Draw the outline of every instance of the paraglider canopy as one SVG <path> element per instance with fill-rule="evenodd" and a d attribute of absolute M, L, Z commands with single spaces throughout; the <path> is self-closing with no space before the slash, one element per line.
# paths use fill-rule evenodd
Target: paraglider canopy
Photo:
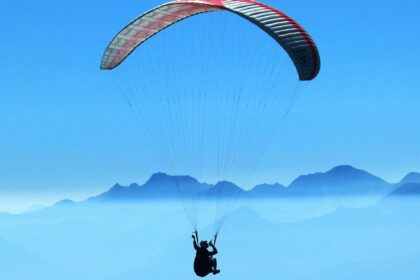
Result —
<path fill-rule="evenodd" d="M 233 181 L 234 176 L 250 177 L 267 145 L 278 131 L 277 123 L 286 117 L 295 101 L 298 82 L 315 79 L 320 69 L 320 61 L 318 49 L 308 33 L 294 20 L 284 13 L 265 4 L 250 0 L 179 0 L 166 3 L 143 14 L 124 27 L 113 39 L 104 52 L 100 69 L 113 70 L 123 96 L 139 121 L 144 134 L 155 154 L 154 158 L 167 174 L 192 175 L 199 180 L 183 180 L 183 176 L 171 183 L 178 194 L 186 215 L 194 231 L 201 227 L 202 217 L 209 218 L 208 213 L 214 213 L 214 244 L 227 215 L 233 207 L 236 199 L 241 195 L 241 189 L 226 180 Z M 154 43 L 142 45 L 142 52 L 133 53 L 136 48 L 153 36 L 159 33 Z M 193 18 L 171 28 L 170 32 L 160 32 L 164 29 L 189 17 Z M 210 181 L 217 182 L 211 185 L 199 183 Z M 199 207 L 212 210 L 199 212 Z M 214 11 L 225 11 L 226 13 L 207 13 Z M 191 17 L 203 13 L 207 14 L 200 17 Z M 133 58 L 123 63 L 129 55 Z M 134 59 L 137 54 L 142 59 Z"/>
<path fill-rule="evenodd" d="M 225 10 L 239 15 L 255 24 L 278 42 L 284 49 L 292 60 L 298 73 L 300 81 L 311 80 L 316 77 L 320 69 L 320 60 L 318 51 L 315 44 L 308 34 L 299 24 L 284 13 L 274 8 L 262 3 L 251 0 L 179 0 L 164 4 L 145 13 L 133 21 L 120 31 L 111 42 L 104 53 L 101 64 L 101 69 L 112 69 L 116 67 L 132 52 L 141 44 L 157 33 L 169 26 L 194 15 L 207 12 Z"/>

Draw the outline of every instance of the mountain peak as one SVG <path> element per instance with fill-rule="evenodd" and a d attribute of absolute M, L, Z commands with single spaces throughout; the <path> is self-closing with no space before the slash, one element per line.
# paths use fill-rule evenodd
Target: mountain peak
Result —
<path fill-rule="evenodd" d="M 192 177 L 191 176 L 183 175 L 177 175 L 173 176 L 162 172 L 157 172 L 159 173 L 154 173 L 144 185 L 155 184 L 164 184 L 169 182 L 170 183 L 197 183 L 198 181 Z"/>
<path fill-rule="evenodd" d="M 130 188 L 136 188 L 141 187 L 136 183 L 132 183 L 127 187 Z"/>
<path fill-rule="evenodd" d="M 420 183 L 420 173 L 414 172 L 410 172 L 412 173 L 409 173 L 401 180 L 399 184 L 414 183 Z"/>
<path fill-rule="evenodd" d="M 117 190 L 125 187 L 123 187 L 123 186 L 118 183 L 117 183 L 113 185 L 110 190 Z"/>
<path fill-rule="evenodd" d="M 396 196 L 407 196 L 420 195 L 420 183 L 406 183 L 401 185 L 395 190 L 390 194 Z"/>
<path fill-rule="evenodd" d="M 213 187 L 214 190 L 219 189 L 223 190 L 224 193 L 240 192 L 244 192 L 242 188 L 241 188 L 235 184 L 229 181 L 221 181 L 217 183 Z"/>
<path fill-rule="evenodd" d="M 140 187 L 137 183 L 132 183 L 128 186 L 123 186 L 118 183 L 117 183 L 112 187 L 110 188 L 108 192 L 113 193 L 118 193 L 123 192 L 129 190 L 136 189 Z"/>
<path fill-rule="evenodd" d="M 289 185 L 290 191 L 296 191 L 304 193 L 305 195 L 320 194 L 324 194 L 326 193 L 335 195 L 336 194 L 365 194 L 375 192 L 379 192 L 381 193 L 388 188 L 388 184 L 382 179 L 360 169 L 355 168 L 349 165 L 341 165 L 335 167 L 328 171 L 305 175 L 300 176 Z"/>
<path fill-rule="evenodd" d="M 149 180 L 154 180 L 164 178 L 169 177 L 169 175 L 163 172 L 157 172 L 153 174 L 152 174 Z"/>
<path fill-rule="evenodd" d="M 361 169 L 358 169 L 352 166 L 348 165 L 339 165 L 324 173 L 321 173 L 332 177 L 336 179 L 340 179 L 363 180 L 361 181 L 368 180 L 372 180 L 385 182 L 384 180 L 369 173 Z"/>
<path fill-rule="evenodd" d="M 331 176 L 333 176 L 337 178 L 341 177 L 345 178 L 350 177 L 356 179 L 354 178 L 364 179 L 368 178 L 372 178 L 374 177 L 379 179 L 379 178 L 361 169 L 358 169 L 350 165 L 339 165 L 326 172 L 320 174 L 325 174 Z"/>
<path fill-rule="evenodd" d="M 152 174 L 150 178 L 147 180 L 146 184 L 148 183 L 152 183 L 165 181 L 169 179 L 170 176 L 167 174 L 162 172 L 159 172 Z"/>
<path fill-rule="evenodd" d="M 235 184 L 231 182 L 227 181 L 220 181 L 217 183 L 209 189 L 207 195 L 210 197 L 217 197 L 228 198 L 237 197 L 243 194 L 244 190 Z"/>
<path fill-rule="evenodd" d="M 285 195 L 286 193 L 287 188 L 284 186 L 278 183 L 273 183 L 275 184 L 260 184 L 255 186 L 255 187 L 248 191 L 248 193 L 255 197 L 264 198 L 269 198 L 271 197 Z"/>
<path fill-rule="evenodd" d="M 361 170 L 356 168 L 350 165 L 339 165 L 333 168 L 329 171 L 327 172 L 337 173 L 341 173 L 356 172 L 363 171 Z"/>
<path fill-rule="evenodd" d="M 215 187 L 221 186 L 226 187 L 232 187 L 237 188 L 238 186 L 233 183 L 229 181 L 223 180 L 224 181 L 220 181 L 216 183 Z"/>
<path fill-rule="evenodd" d="M 68 199 L 63 199 L 65 200 L 62 200 L 54 204 L 54 206 L 66 206 L 76 204 L 74 203 L 77 203 L 72 200 Z"/>

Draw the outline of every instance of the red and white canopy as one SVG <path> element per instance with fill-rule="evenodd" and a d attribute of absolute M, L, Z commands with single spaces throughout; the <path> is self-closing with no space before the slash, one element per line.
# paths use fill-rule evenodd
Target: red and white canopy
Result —
<path fill-rule="evenodd" d="M 173 24 L 184 19 L 201 13 L 224 10 L 237 14 L 255 24 L 276 40 L 284 49 L 288 54 L 292 60 L 298 73 L 300 80 L 311 80 L 315 78 L 320 69 L 320 60 L 318 50 L 315 44 L 309 35 L 298 23 L 282 12 L 265 4 L 251 0 L 179 0 L 164 4 L 145 13 L 130 23 L 118 33 L 108 46 L 103 56 L 101 64 L 101 69 L 112 69 L 119 65 L 135 48 L 160 31 Z"/>

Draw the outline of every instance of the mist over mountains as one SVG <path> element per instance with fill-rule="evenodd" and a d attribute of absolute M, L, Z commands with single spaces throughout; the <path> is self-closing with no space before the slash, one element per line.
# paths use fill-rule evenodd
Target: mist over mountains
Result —
<path fill-rule="evenodd" d="M 281 200 L 247 200 L 232 211 L 220 234 L 217 246 L 221 253 L 217 256 L 223 273 L 216 277 L 220 279 L 258 279 L 262 276 L 274 280 L 279 275 L 288 280 L 348 279 L 345 275 L 356 275 L 358 279 L 417 279 L 420 272 L 418 264 L 420 238 L 419 199 L 391 198 L 397 192 L 405 193 L 407 188 L 420 183 L 400 183 L 388 185 L 396 190 L 369 207 L 361 208 L 338 207 L 323 209 L 330 206 L 321 196 L 310 199 L 295 199 L 290 195 Z M 45 210 L 18 215 L 0 215 L 0 260 L 6 269 L 2 270 L 2 279 L 116 279 L 171 279 L 197 279 L 191 268 L 195 253 L 192 247 L 190 226 L 178 202 L 165 201 L 156 203 L 77 203 L 66 199 Z M 347 168 L 304 176 L 286 187 L 276 184 L 264 184 L 243 192 L 244 196 L 257 197 L 257 194 L 282 196 L 293 187 L 304 186 L 301 182 L 313 181 L 313 177 L 340 183 L 336 175 L 351 169 Z M 149 194 L 153 186 L 165 188 L 172 183 L 174 176 L 156 174 L 143 185 L 118 186 L 98 196 L 103 201 L 113 201 L 115 193 L 123 197 L 132 191 L 138 195 Z M 213 235 L 212 224 L 202 223 L 199 236 L 206 239 Z M 382 181 L 356 171 L 365 180 L 381 183 Z M 235 190 L 237 186 L 228 182 L 220 182 L 220 186 Z M 193 184 L 196 180 L 187 176 L 180 176 L 180 180 Z M 203 185 L 205 192 L 217 190 L 214 185 Z M 248 267 L 252 257 L 252 270 Z M 358 200 L 351 196 L 351 200 Z"/>
<path fill-rule="evenodd" d="M 245 190 L 231 182 L 223 181 L 213 184 L 202 183 L 190 176 L 174 176 L 163 173 L 155 173 L 142 185 L 135 183 L 125 186 L 116 184 L 107 191 L 97 196 L 89 198 L 88 202 L 103 202 L 149 200 L 166 200 L 196 196 L 202 199 L 217 199 L 224 198 L 255 199 L 291 197 L 308 197 L 331 196 L 343 197 L 348 196 L 364 196 L 368 195 L 385 196 L 390 194 L 401 195 L 407 195 L 420 194 L 420 173 L 410 173 L 402 179 L 399 183 L 393 184 L 363 170 L 347 165 L 340 165 L 328 171 L 299 176 L 288 187 L 278 183 L 270 184 L 260 184 L 249 190 Z"/>
<path fill-rule="evenodd" d="M 418 218 L 420 182 L 412 182 L 417 176 L 410 175 L 394 185 L 366 172 L 349 166 L 339 166 L 328 171 L 300 176 L 286 187 L 280 184 L 260 184 L 247 191 L 230 182 L 223 181 L 213 185 L 202 183 L 189 176 L 172 176 L 161 173 L 154 174 L 143 185 L 135 184 L 124 186 L 117 184 L 107 191 L 80 203 L 69 200 L 63 200 L 50 207 L 28 213 L 18 214 L 0 214 L 0 260 L 6 269 L 2 271 L 2 279 L 140 279 L 169 279 L 175 275 L 177 279 L 197 279 L 191 268 L 195 253 L 191 243 L 191 227 L 179 202 L 179 190 L 187 192 L 199 189 L 198 195 L 208 199 L 218 198 L 222 189 L 243 199 L 231 211 L 219 237 L 217 245 L 221 253 L 218 258 L 222 273 L 217 277 L 221 279 L 259 279 L 262 275 L 273 280 L 280 274 L 283 278 L 296 280 L 347 279 L 345 275 L 355 275 L 361 279 L 396 279 L 418 279 L 419 237 L 420 222 Z M 205 209 L 200 214 L 200 236 L 208 240 L 214 233 L 215 213 Z M 376 198 L 375 204 L 365 199 L 370 193 Z M 252 257 L 252 269 L 247 268 Z M 347 207 L 365 205 L 370 207 Z M 133 201 L 141 203 L 125 203 Z"/>

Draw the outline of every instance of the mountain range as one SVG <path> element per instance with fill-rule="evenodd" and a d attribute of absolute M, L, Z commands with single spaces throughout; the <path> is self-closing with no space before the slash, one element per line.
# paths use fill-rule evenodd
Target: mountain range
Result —
<path fill-rule="evenodd" d="M 397 195 L 420 195 L 420 173 L 410 173 L 399 182 L 395 184 L 389 183 L 382 179 L 365 171 L 346 165 L 340 165 L 328 171 L 299 176 L 290 185 L 285 186 L 278 183 L 272 184 L 260 184 L 247 191 L 231 182 L 221 181 L 214 185 L 200 182 L 191 176 L 173 176 L 163 173 L 155 173 L 143 184 L 132 183 L 128 186 L 116 184 L 107 191 L 87 200 L 91 202 L 104 202 L 150 200 L 165 200 L 169 199 L 199 197 L 203 199 L 230 198 L 257 199 L 266 198 L 297 197 L 336 196 L 351 196 L 374 195 L 378 196 Z"/>

